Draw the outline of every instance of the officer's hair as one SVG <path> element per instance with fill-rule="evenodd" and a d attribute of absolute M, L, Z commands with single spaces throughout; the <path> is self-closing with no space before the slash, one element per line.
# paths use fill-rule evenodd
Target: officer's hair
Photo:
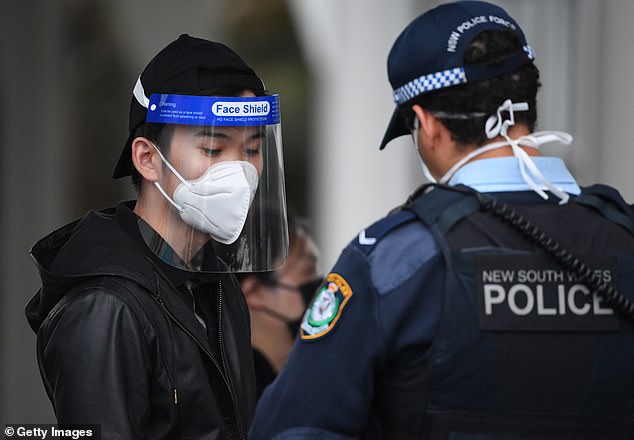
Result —
<path fill-rule="evenodd" d="M 486 116 L 464 119 L 452 119 L 439 117 L 439 119 L 449 131 L 453 140 L 460 146 L 471 145 L 482 146 L 487 140 L 484 128 L 486 119 L 495 113 L 497 109 L 507 98 L 515 102 L 527 102 L 530 110 L 514 113 L 516 124 L 525 124 L 531 132 L 534 130 L 537 116 L 536 107 L 536 97 L 539 86 L 539 71 L 532 60 L 521 66 L 518 71 L 499 77 L 442 89 L 415 97 L 401 106 L 401 114 L 411 129 L 414 118 L 413 105 L 417 104 L 427 111 L 442 111 L 448 113 L 463 113 L 484 112 Z M 465 52 L 464 59 L 465 64 L 489 62 L 493 63 L 517 51 L 521 46 L 520 41 L 512 31 L 484 31 L 475 38 Z"/>
<path fill-rule="evenodd" d="M 161 152 L 168 160 L 169 149 L 174 131 L 174 126 L 169 124 L 149 123 L 142 123 L 135 131 L 135 138 L 140 136 L 148 139 L 155 143 Z M 197 95 L 206 96 L 223 96 L 234 97 L 239 96 L 244 93 L 246 87 L 238 86 L 225 86 L 212 89 L 207 89 L 197 93 Z M 132 165 L 130 174 L 132 183 L 137 193 L 141 191 L 141 177 L 137 169 Z"/>

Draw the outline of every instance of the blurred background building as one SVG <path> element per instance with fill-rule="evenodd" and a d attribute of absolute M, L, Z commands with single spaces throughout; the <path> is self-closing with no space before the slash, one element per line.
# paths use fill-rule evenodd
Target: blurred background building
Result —
<path fill-rule="evenodd" d="M 134 196 L 128 180 L 111 181 L 111 172 L 127 135 L 127 121 L 131 90 L 142 69 L 156 52 L 182 33 L 222 41 L 233 47 L 263 76 L 268 90 L 280 93 L 288 201 L 294 211 L 311 219 L 311 227 L 322 251 L 322 271 L 327 271 L 343 247 L 363 228 L 401 202 L 424 180 L 408 138 L 393 142 L 384 152 L 377 149 L 393 108 L 385 67 L 388 50 L 401 29 L 416 15 L 440 2 L 421 0 L 186 0 L 177 4 L 168 0 L 0 0 L 0 200 L 2 208 L 0 215 L 0 423 L 47 423 L 55 421 L 38 373 L 35 355 L 35 338 L 24 317 L 24 305 L 39 287 L 37 272 L 27 252 L 35 240 L 91 209 L 103 208 Z M 599 181 L 620 187 L 627 200 L 634 201 L 634 150 L 630 144 L 634 88 L 631 83 L 634 60 L 634 2 L 590 0 L 492 0 L 506 8 L 521 24 L 536 53 L 544 85 L 539 96 L 539 128 L 569 131 L 576 139 L 572 147 L 550 146 L 545 152 L 564 157 L 582 185 Z"/>

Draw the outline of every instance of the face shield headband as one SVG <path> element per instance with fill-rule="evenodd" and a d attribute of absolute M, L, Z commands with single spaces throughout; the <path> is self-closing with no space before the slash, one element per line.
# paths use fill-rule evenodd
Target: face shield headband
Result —
<path fill-rule="evenodd" d="M 167 210 L 159 220 L 162 230 L 154 234 L 146 228 L 141 231 L 147 244 L 164 262 L 189 271 L 212 272 L 248 272 L 272 270 L 286 257 L 288 239 L 282 157 L 281 133 L 278 96 L 240 97 L 219 97 L 176 95 L 152 95 L 149 100 L 146 122 L 172 125 L 174 129 L 161 131 L 154 147 L 165 167 L 175 178 L 177 187 L 154 182 L 155 187 L 168 202 L 172 213 Z"/>

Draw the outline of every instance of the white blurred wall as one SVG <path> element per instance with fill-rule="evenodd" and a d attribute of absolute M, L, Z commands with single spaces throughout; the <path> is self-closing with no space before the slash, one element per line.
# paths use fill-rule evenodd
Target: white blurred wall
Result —
<path fill-rule="evenodd" d="M 379 151 L 378 146 L 394 108 L 385 68 L 387 54 L 392 43 L 400 31 L 414 16 L 414 1 L 350 0 L 343 2 L 336 0 L 290 0 L 288 3 L 295 18 L 314 82 L 312 86 L 312 100 L 307 104 L 311 111 L 314 136 L 311 140 L 311 156 L 312 172 L 310 180 L 311 217 L 314 231 L 322 251 L 322 269 L 329 269 L 340 250 L 366 225 L 384 215 L 416 187 L 416 178 L 419 171 L 413 148 L 405 142 L 390 144 L 385 151 Z"/>

